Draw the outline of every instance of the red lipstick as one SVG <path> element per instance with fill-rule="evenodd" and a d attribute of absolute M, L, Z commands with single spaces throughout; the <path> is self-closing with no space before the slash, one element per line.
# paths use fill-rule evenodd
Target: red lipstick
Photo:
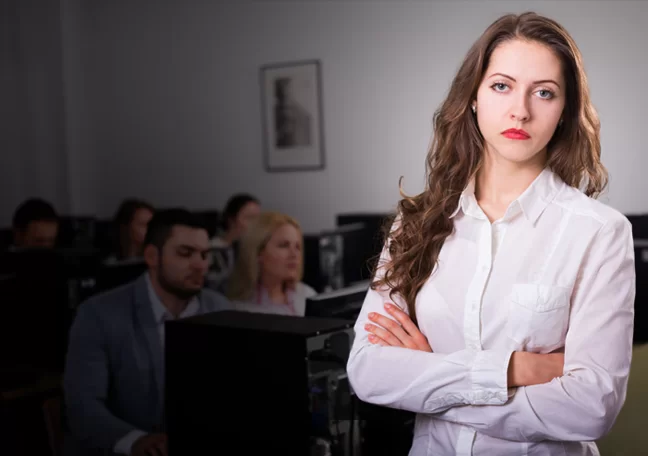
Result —
<path fill-rule="evenodd" d="M 530 139 L 530 136 L 526 131 L 518 129 L 509 129 L 507 130 L 502 132 L 501 134 L 507 138 L 510 139 L 519 140 L 523 140 Z"/>

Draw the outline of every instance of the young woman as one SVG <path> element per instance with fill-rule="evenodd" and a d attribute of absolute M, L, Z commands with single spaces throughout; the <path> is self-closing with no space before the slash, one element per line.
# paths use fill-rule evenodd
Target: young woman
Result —
<path fill-rule="evenodd" d="M 239 257 L 227 288 L 227 295 L 237 310 L 299 316 L 304 316 L 306 299 L 317 294 L 312 288 L 301 282 L 303 271 L 303 234 L 297 221 L 286 215 L 274 212 L 265 212 L 250 227 L 241 240 Z"/>
<path fill-rule="evenodd" d="M 211 288 L 221 289 L 232 272 L 236 260 L 239 240 L 247 231 L 249 227 L 258 217 L 261 212 L 260 202 L 254 197 L 247 194 L 236 194 L 229 199 L 222 214 L 222 232 L 211 240 L 210 244 L 212 248 L 210 270 L 208 274 L 208 283 Z"/>
<path fill-rule="evenodd" d="M 122 202 L 117 211 L 114 217 L 114 223 L 116 231 L 116 253 L 105 260 L 105 264 L 111 264 L 135 261 L 143 261 L 143 246 L 148 224 L 154 213 L 154 209 L 152 205 L 144 201 L 136 199 L 127 199 Z"/>
<path fill-rule="evenodd" d="M 427 188 L 415 197 L 404 196 L 355 329 L 356 336 L 348 364 L 348 375 L 356 394 L 364 401 L 418 413 L 411 455 L 598 455 L 594 441 L 610 430 L 624 401 L 631 357 L 635 284 L 633 244 L 630 223 L 619 212 L 593 199 L 604 189 L 608 178 L 600 159 L 599 120 L 590 100 L 581 54 L 570 35 L 556 21 L 531 13 L 504 16 L 492 24 L 470 49 L 453 82 L 447 98 L 435 115 L 434 140 L 427 157 Z"/>

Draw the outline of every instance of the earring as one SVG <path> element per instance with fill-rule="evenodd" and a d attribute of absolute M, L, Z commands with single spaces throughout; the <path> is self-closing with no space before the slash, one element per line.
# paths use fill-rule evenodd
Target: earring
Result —
<path fill-rule="evenodd" d="M 472 111 L 475 115 L 476 111 L 476 105 L 473 104 L 472 107 Z"/>
<path fill-rule="evenodd" d="M 558 126 L 561 127 L 563 123 L 563 119 L 561 118 L 559 121 Z"/>

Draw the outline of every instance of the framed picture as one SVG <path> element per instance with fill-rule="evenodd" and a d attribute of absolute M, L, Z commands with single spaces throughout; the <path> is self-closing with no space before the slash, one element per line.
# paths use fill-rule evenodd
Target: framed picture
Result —
<path fill-rule="evenodd" d="M 262 117 L 264 141 L 264 159 L 266 171 L 273 172 L 323 169 L 325 165 L 324 156 L 323 120 L 321 77 L 321 68 L 319 60 L 306 61 L 275 64 L 262 66 L 260 72 L 262 104 Z"/>

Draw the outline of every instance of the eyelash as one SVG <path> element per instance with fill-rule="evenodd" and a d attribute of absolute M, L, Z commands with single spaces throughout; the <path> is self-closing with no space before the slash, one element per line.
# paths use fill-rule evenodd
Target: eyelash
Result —
<path fill-rule="evenodd" d="M 550 100 L 555 97 L 555 93 L 551 90 L 547 89 L 542 89 L 537 92 L 546 92 L 549 94 L 548 97 L 540 97 L 541 99 L 546 100 Z M 508 88 L 508 84 L 503 82 L 495 82 L 490 86 L 492 90 L 496 92 L 497 93 L 505 93 L 494 88 L 499 85 L 507 86 Z"/>

